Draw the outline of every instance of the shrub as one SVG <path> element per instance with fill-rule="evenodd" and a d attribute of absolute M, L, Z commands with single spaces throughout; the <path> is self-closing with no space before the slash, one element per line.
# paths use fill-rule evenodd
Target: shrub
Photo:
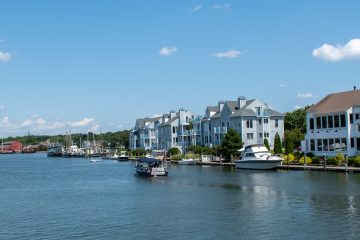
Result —
<path fill-rule="evenodd" d="M 312 164 L 320 164 L 320 158 L 318 157 L 313 157 L 312 160 Z"/>
<path fill-rule="evenodd" d="M 306 164 L 311 164 L 312 162 L 312 158 L 307 156 L 306 157 Z M 300 164 L 304 164 L 304 156 L 300 158 L 299 163 Z"/>
<path fill-rule="evenodd" d="M 311 158 L 315 157 L 315 155 L 311 152 L 305 154 L 307 155 L 307 156 Z"/>
<path fill-rule="evenodd" d="M 326 165 L 331 165 L 340 166 L 342 162 L 339 158 L 333 157 L 332 158 L 328 158 L 326 162 L 328 164 Z"/>
<path fill-rule="evenodd" d="M 360 156 L 357 156 L 354 160 L 354 166 L 359 167 L 360 167 Z"/>
<path fill-rule="evenodd" d="M 348 157 L 348 166 L 355 166 L 355 159 L 357 158 L 353 157 Z"/>
<path fill-rule="evenodd" d="M 176 161 L 182 160 L 182 155 L 180 154 L 176 154 L 178 155 L 173 155 L 171 156 L 171 160 Z"/>
<path fill-rule="evenodd" d="M 345 158 L 343 154 L 339 153 L 338 153 L 335 158 L 339 161 L 341 162 L 345 161 Z"/>
<path fill-rule="evenodd" d="M 289 155 L 285 155 L 284 158 L 283 164 L 286 164 L 294 162 L 295 158 L 293 154 L 287 154 Z"/>

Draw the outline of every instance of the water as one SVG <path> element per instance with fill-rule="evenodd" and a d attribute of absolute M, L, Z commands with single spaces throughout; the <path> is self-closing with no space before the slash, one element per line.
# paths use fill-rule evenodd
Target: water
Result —
<path fill-rule="evenodd" d="M 219 167 L 183 166 L 169 165 L 169 177 L 143 178 L 134 175 L 134 162 L 103 161 L 99 163 L 91 163 L 85 159 L 48 158 L 40 154 L 28 155 L 0 155 L 0 239 L 175 239 L 360 239 L 360 174 L 356 174 L 292 171 L 242 171 Z"/>

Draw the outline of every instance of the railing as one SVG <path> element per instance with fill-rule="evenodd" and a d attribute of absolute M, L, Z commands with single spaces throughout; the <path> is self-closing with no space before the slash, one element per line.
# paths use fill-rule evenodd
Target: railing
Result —
<path fill-rule="evenodd" d="M 223 133 L 227 133 L 228 129 L 227 127 L 215 127 L 214 129 L 214 133 L 217 134 Z"/>

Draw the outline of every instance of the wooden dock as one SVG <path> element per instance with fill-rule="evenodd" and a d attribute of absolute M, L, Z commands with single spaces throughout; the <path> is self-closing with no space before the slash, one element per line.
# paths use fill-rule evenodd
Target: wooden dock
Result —
<path fill-rule="evenodd" d="M 279 164 L 278 169 L 291 170 L 300 170 L 319 171 L 327 171 L 346 172 L 356 172 L 360 173 L 360 168 L 358 167 L 354 167 L 336 166 L 326 166 L 326 169 L 324 166 L 316 165 L 280 165 Z"/>

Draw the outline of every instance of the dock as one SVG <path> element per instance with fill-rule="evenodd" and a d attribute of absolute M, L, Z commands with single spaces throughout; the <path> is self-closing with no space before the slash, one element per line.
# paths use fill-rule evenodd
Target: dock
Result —
<path fill-rule="evenodd" d="M 326 166 L 326 169 L 324 166 L 318 165 L 293 165 L 289 164 L 291 165 L 280 165 L 279 164 L 278 169 L 289 170 L 300 170 L 319 171 L 326 171 L 345 172 L 355 172 L 360 173 L 360 169 L 359 167 L 355 167 L 337 166 Z"/>

